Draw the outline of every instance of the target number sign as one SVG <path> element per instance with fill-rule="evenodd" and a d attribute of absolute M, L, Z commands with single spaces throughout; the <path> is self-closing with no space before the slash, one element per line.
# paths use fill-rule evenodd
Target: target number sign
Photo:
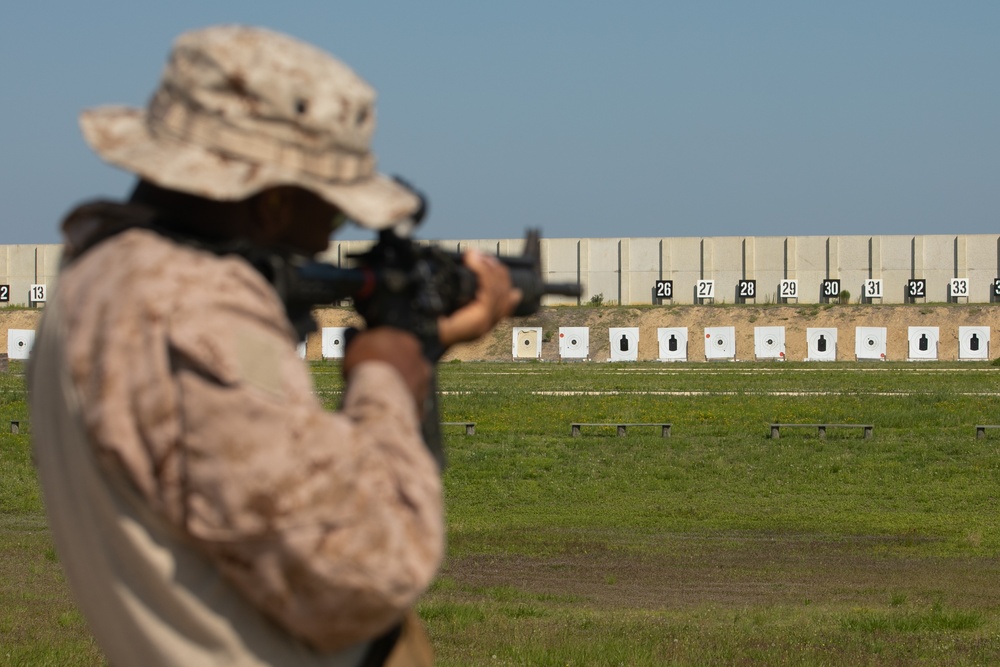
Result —
<path fill-rule="evenodd" d="M 822 281 L 821 288 L 821 296 L 826 299 L 837 299 L 840 295 L 840 279 L 826 279 Z"/>
<path fill-rule="evenodd" d="M 992 292 L 995 297 L 1000 298 L 1000 278 L 998 278 L 993 280 L 992 287 Z M 4 286 L 0 286 L 1 289 Z"/>
<path fill-rule="evenodd" d="M 655 280 L 655 294 L 656 298 L 665 299 L 673 299 L 673 280 Z"/>
<path fill-rule="evenodd" d="M 46 302 L 46 284 L 32 284 L 30 287 L 30 302 Z"/>
<path fill-rule="evenodd" d="M 715 280 L 706 280 L 702 279 L 697 282 L 697 298 L 702 299 L 715 299 Z"/>
<path fill-rule="evenodd" d="M 756 299 L 756 280 L 738 280 L 737 291 L 739 298 L 746 299 Z"/>
<path fill-rule="evenodd" d="M 10 286 L 7 284 L 2 284 L 0 287 L 0 302 L 9 302 L 10 292 Z"/>
<path fill-rule="evenodd" d="M 877 298 L 882 298 L 882 279 L 865 279 L 863 287 L 863 296 L 868 299 Z"/>
<path fill-rule="evenodd" d="M 779 290 L 779 298 L 798 298 L 798 281 L 795 279 L 784 279 L 780 281 Z"/>
<path fill-rule="evenodd" d="M 967 278 L 955 278 L 950 280 L 950 295 L 953 297 L 969 297 L 969 286 Z"/>
<path fill-rule="evenodd" d="M 926 298 L 926 279 L 911 279 L 907 281 L 906 294 L 910 299 Z"/>

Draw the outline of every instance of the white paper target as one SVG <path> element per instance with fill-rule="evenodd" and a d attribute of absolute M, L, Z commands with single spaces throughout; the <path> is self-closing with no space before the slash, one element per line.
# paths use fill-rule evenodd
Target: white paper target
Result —
<path fill-rule="evenodd" d="M 939 327 L 914 326 L 908 327 L 908 360 L 936 360 L 938 357 L 939 339 L 940 341 Z"/>
<path fill-rule="evenodd" d="M 639 328 L 610 328 L 609 331 L 611 361 L 636 361 L 638 357 Z"/>
<path fill-rule="evenodd" d="M 885 327 L 856 327 L 855 343 L 857 360 L 880 360 L 884 361 L 886 359 L 887 331 Z"/>
<path fill-rule="evenodd" d="M 345 349 L 345 339 L 347 327 L 324 327 L 321 332 L 322 340 L 322 356 L 324 359 L 335 358 L 343 358 Z"/>
<path fill-rule="evenodd" d="M 707 327 L 704 329 L 705 335 L 705 353 L 706 359 L 734 359 L 736 354 L 735 341 L 735 327 Z"/>
<path fill-rule="evenodd" d="M 685 326 L 675 328 L 658 328 L 657 333 L 659 348 L 658 359 L 664 361 L 686 361 L 688 354 L 688 330 Z"/>
<path fill-rule="evenodd" d="M 559 353 L 561 358 L 574 359 L 584 359 L 589 357 L 589 327 L 559 327 Z"/>
<path fill-rule="evenodd" d="M 307 349 L 306 342 L 300 342 L 297 346 L 297 352 L 298 356 L 302 359 L 306 359 L 307 353 Z"/>
<path fill-rule="evenodd" d="M 755 339 L 755 354 L 758 359 L 772 359 L 785 360 L 785 328 L 782 326 L 773 326 L 771 327 L 755 327 L 754 331 Z"/>
<path fill-rule="evenodd" d="M 8 353 L 8 359 L 28 359 L 34 343 L 35 334 L 35 330 L 13 329 L 7 329 Z"/>
<path fill-rule="evenodd" d="M 959 326 L 959 359 L 963 360 L 970 359 L 990 359 L 989 352 L 990 327 L 986 326 Z"/>
<path fill-rule="evenodd" d="M 528 327 L 526 328 L 517 328 L 513 329 L 512 345 L 512 356 L 516 359 L 537 359 L 541 357 L 542 327 Z"/>
<path fill-rule="evenodd" d="M 836 361 L 837 328 L 807 328 L 807 342 L 808 350 L 807 361 Z"/>

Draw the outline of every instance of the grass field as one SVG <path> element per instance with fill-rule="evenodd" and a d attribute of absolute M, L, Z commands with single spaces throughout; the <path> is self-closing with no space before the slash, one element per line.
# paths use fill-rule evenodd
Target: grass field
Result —
<path fill-rule="evenodd" d="M 893 364 L 727 364 L 455 363 L 441 366 L 442 419 L 477 422 L 474 437 L 458 427 L 446 427 L 449 461 L 446 477 L 450 550 L 440 578 L 419 605 L 443 665 L 1000 665 L 1000 432 L 976 441 L 974 425 L 1000 422 L 1000 368 L 974 363 Z M 22 378 L 6 374 L 0 377 L 0 426 L 21 418 L 22 435 L 0 435 L 0 664 L 100 664 L 101 656 L 69 598 L 50 544 L 30 462 Z M 768 423 L 874 423 L 874 439 L 863 440 L 860 431 L 831 429 L 822 441 L 813 430 L 787 430 L 778 441 L 768 439 Z M 573 422 L 672 422 L 672 438 L 660 438 L 658 429 L 632 428 L 624 439 L 613 428 L 584 430 L 580 438 L 569 437 Z M 332 408 L 342 387 L 336 364 L 316 364 L 316 388 Z"/>

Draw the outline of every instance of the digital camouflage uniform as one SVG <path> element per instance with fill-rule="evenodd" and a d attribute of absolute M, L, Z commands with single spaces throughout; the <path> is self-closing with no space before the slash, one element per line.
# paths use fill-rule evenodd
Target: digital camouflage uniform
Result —
<path fill-rule="evenodd" d="M 296 336 L 272 287 L 243 259 L 198 250 L 145 229 L 128 229 L 134 207 L 100 203 L 80 209 L 67 220 L 64 266 L 36 339 L 29 376 L 35 453 L 58 554 L 88 623 L 111 662 L 118 665 L 358 665 L 370 640 L 396 624 L 432 579 L 443 552 L 442 500 L 438 469 L 421 440 L 415 403 L 397 371 L 383 362 L 364 362 L 352 373 L 340 413 L 326 412 L 314 394 L 309 371 L 296 352 Z M 157 126 L 156 115 L 115 110 L 83 118 L 85 134 L 101 155 L 150 178 L 166 173 L 162 185 L 191 191 L 184 178 L 197 181 L 203 195 L 237 198 L 277 182 L 325 182 L 325 195 L 376 228 L 413 205 L 372 171 L 373 161 L 366 151 L 370 127 L 350 133 L 341 160 L 319 159 L 331 150 L 304 151 L 296 141 L 322 141 L 295 124 L 304 104 L 324 122 L 369 123 L 367 115 L 335 113 L 334 104 L 370 111 L 374 94 L 339 62 L 290 38 L 258 30 L 228 27 L 190 33 L 179 40 L 160 88 L 152 103 L 197 120 L 205 115 L 201 103 L 236 109 L 234 99 L 252 93 L 263 112 L 212 135 L 221 143 L 198 164 L 192 156 L 203 136 Z M 255 128 L 280 148 L 269 169 L 252 170 L 229 156 Z M 306 68 L 271 92 L 266 68 L 247 45 L 255 44 L 280 61 Z M 136 145 L 137 121 L 146 125 L 147 139 L 176 144 L 175 151 Z M 176 91 L 184 78 L 206 97 L 196 105 Z M 374 190 L 352 192 L 336 178 L 336 169 L 351 169 L 347 183 L 368 183 Z M 290 97 L 284 125 L 275 131 L 277 101 Z M 127 229 L 88 248 L 109 224 Z M 267 142 L 257 142 L 246 159 L 260 159 Z M 340 88 L 316 93 L 333 75 Z M 221 81 L 235 87 L 227 93 L 209 90 Z M 346 87 L 355 92 L 338 99 L 333 93 Z M 205 122 L 228 123 L 226 112 Z"/>

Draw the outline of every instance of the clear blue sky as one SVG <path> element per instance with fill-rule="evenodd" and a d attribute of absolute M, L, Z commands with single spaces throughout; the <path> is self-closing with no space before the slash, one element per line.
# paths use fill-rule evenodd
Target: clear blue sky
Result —
<path fill-rule="evenodd" d="M 525 2 L 448 2 L 207 0 L 52 2 L 8 3 L 0 15 L 0 77 L 4 92 L 0 109 L 0 243 L 58 243 L 57 220 L 76 202 L 99 195 L 121 197 L 133 178 L 101 163 L 82 142 L 75 119 L 81 109 L 108 103 L 145 104 L 157 81 L 174 35 L 186 29 L 225 22 L 261 25 L 311 41 L 343 59 L 376 87 L 380 96 L 376 147 L 382 171 L 404 175 L 431 195 L 431 215 L 420 235 L 426 238 L 519 237 L 526 226 L 540 226 L 549 237 L 980 233 L 1000 233 L 1000 2 L 853 1 Z"/>

